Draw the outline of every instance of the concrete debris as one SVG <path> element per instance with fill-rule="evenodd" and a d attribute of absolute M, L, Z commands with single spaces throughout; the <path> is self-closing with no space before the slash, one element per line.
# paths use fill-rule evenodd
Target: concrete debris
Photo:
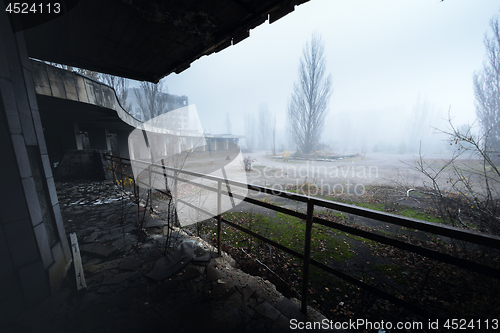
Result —
<path fill-rule="evenodd" d="M 322 319 L 319 315 L 313 317 L 313 309 L 309 307 L 309 318 L 302 317 L 297 300 L 290 301 L 282 296 L 272 284 L 261 278 L 251 276 L 233 267 L 237 264 L 224 252 L 219 258 L 214 247 L 180 228 L 172 227 L 170 246 L 177 249 L 165 256 L 164 250 L 166 227 L 164 222 L 154 222 L 147 211 L 138 213 L 137 206 L 129 206 L 121 200 L 106 200 L 121 197 L 122 191 L 109 182 L 101 183 L 56 183 L 66 232 L 75 232 L 82 243 L 80 249 L 88 291 L 79 293 L 63 285 L 58 292 L 67 291 L 59 299 L 50 306 L 36 307 L 36 321 L 28 325 L 25 317 L 16 318 L 16 328 L 29 326 L 31 331 L 48 332 L 79 331 L 98 332 L 172 331 L 189 332 L 250 330 L 254 331 L 289 331 L 288 318 L 317 321 Z M 139 229 L 139 222 L 143 214 L 160 228 Z M 100 200 L 102 204 L 92 205 Z M 16 331 L 12 327 L 6 331 Z M 184 318 L 196 318 L 191 321 Z"/>
<path fill-rule="evenodd" d="M 291 319 L 295 319 L 299 321 L 303 321 L 304 317 L 300 310 L 300 307 L 289 299 L 284 297 L 283 298 L 283 299 L 279 301 L 276 305 L 276 309 L 278 310 L 288 318 Z"/>
<path fill-rule="evenodd" d="M 100 256 L 103 257 L 107 257 L 116 252 L 117 248 L 100 244 L 94 243 L 96 244 L 86 244 L 81 247 L 80 250 L 82 253 L 86 253 L 92 255 Z"/>
<path fill-rule="evenodd" d="M 268 318 L 272 320 L 277 320 L 281 313 L 275 308 L 266 301 L 263 302 L 255 307 L 255 311 L 256 311 L 263 316 Z"/>
<path fill-rule="evenodd" d="M 146 276 L 152 279 L 160 281 L 165 279 L 169 277 L 178 271 L 189 263 L 193 258 L 194 254 L 193 250 L 192 243 L 182 243 L 177 249 L 177 250 L 168 254 L 168 255 L 157 260 L 153 268 Z"/>
<path fill-rule="evenodd" d="M 208 266 L 207 269 L 207 278 L 209 282 L 225 277 L 227 275 L 226 273 L 211 266 Z"/>
<path fill-rule="evenodd" d="M 122 270 L 129 270 L 134 271 L 140 267 L 143 263 L 144 262 L 143 260 L 132 257 L 128 257 L 120 266 L 119 268 Z"/>

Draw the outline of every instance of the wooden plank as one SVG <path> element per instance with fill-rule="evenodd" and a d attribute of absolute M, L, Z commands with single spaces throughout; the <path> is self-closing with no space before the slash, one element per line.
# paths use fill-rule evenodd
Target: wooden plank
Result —
<path fill-rule="evenodd" d="M 77 239 L 76 233 L 71 233 L 70 236 L 71 244 L 72 248 L 73 260 L 74 263 L 76 280 L 77 290 L 86 289 L 87 287 L 84 275 L 80 253 L 79 247 Z"/>

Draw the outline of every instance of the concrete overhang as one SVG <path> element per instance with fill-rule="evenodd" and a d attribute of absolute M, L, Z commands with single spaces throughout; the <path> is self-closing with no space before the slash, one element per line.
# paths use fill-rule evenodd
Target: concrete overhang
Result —
<path fill-rule="evenodd" d="M 80 124 L 89 124 L 95 128 L 105 128 L 112 131 L 131 130 L 135 128 L 142 128 L 143 123 L 131 116 L 120 104 L 116 96 L 114 89 L 100 82 L 91 79 L 82 75 L 49 65 L 39 61 L 31 60 L 31 64 L 34 86 L 37 97 L 38 106 L 44 122 L 62 121 L 67 122 L 76 122 Z"/>
<path fill-rule="evenodd" d="M 202 56 L 212 54 L 237 43 L 249 36 L 249 31 L 269 19 L 270 24 L 293 11 L 295 6 L 303 3 L 309 0 L 121 0 L 65 0 L 61 2 L 68 12 L 47 22 L 24 30 L 28 55 L 37 59 L 69 65 L 137 80 L 157 82 L 163 77 L 173 72 L 178 73 L 189 67 L 191 63 Z M 12 21 L 20 30 L 34 24 L 27 20 L 30 16 L 17 15 Z"/>

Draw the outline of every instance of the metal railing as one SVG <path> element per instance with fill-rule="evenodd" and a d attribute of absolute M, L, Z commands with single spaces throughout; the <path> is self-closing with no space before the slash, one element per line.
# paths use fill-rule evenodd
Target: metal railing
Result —
<path fill-rule="evenodd" d="M 309 271 L 311 265 L 336 276 L 352 284 L 413 312 L 426 317 L 436 316 L 412 304 L 325 264 L 311 258 L 311 236 L 313 224 L 315 223 L 414 253 L 462 268 L 498 279 L 500 279 L 500 270 L 492 267 L 398 240 L 372 232 L 320 218 L 314 216 L 314 208 L 318 206 L 354 215 L 447 237 L 500 250 L 500 237 L 475 232 L 378 211 L 361 207 L 283 191 L 199 173 L 183 170 L 146 162 L 134 160 L 134 163 L 142 163 L 151 167 L 151 172 L 165 177 L 165 170 L 218 182 L 216 188 L 196 183 L 186 179 L 178 178 L 176 180 L 217 192 L 217 247 L 220 254 L 221 248 L 221 229 L 223 223 L 271 245 L 303 261 L 303 269 L 301 309 L 305 315 L 307 311 L 307 302 L 309 286 Z M 305 220 L 304 252 L 300 253 L 222 217 L 221 206 L 222 195 L 230 196 L 255 205 Z M 306 213 L 296 211 L 235 193 L 230 190 L 231 186 L 239 187 L 301 202 L 307 205 Z M 105 155 L 107 160 L 113 164 L 131 166 L 131 159 Z M 212 217 L 213 214 L 182 200 L 177 201 Z M 147 186 L 147 183 L 134 179 L 134 189 L 137 182 Z M 123 182 L 123 176 L 131 176 L 118 172 Z M 154 189 L 160 193 L 167 194 L 164 190 Z M 152 170 L 156 167 L 158 171 Z"/>

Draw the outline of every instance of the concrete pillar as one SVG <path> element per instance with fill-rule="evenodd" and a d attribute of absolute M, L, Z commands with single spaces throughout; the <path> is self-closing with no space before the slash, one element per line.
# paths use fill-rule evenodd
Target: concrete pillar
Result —
<path fill-rule="evenodd" d="M 106 145 L 106 150 L 111 151 L 112 151 L 110 138 L 110 134 L 108 129 L 106 129 L 104 130 Z"/>
<path fill-rule="evenodd" d="M 66 273 L 66 269 L 71 256 L 64 228 L 46 146 L 31 73 L 31 68 L 22 33 L 13 34 L 5 11 L 0 11 L 0 151 L 2 155 L 0 166 L 0 179 L 2 186 L 0 193 L 0 304 L 0 322 L 41 301 L 50 295 L 56 289 Z"/>
<path fill-rule="evenodd" d="M 117 133 L 117 137 L 119 149 L 119 153 L 121 157 L 129 158 L 133 158 L 129 153 L 128 141 L 128 137 L 132 130 L 128 130 L 130 131 L 121 131 Z"/>
<path fill-rule="evenodd" d="M 80 131 L 78 123 L 74 122 L 76 123 L 73 123 L 74 132 L 77 148 L 77 150 L 83 150 L 83 144 L 82 135 L 79 133 Z"/>

